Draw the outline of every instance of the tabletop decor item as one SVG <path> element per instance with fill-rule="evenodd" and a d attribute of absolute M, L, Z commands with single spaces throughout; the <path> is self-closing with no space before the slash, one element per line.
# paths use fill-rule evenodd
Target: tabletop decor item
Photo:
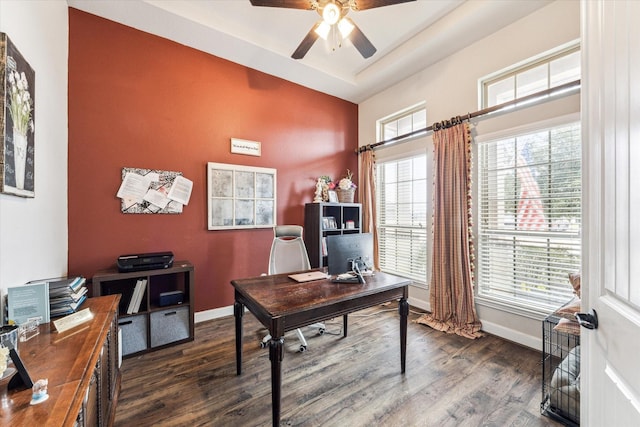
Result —
<path fill-rule="evenodd" d="M 8 389 L 9 384 L 17 372 L 15 368 L 9 366 L 3 373 L 0 377 L 0 402 L 4 405 L 7 399 Z"/>
<path fill-rule="evenodd" d="M 313 203 L 317 203 L 330 201 L 329 194 L 329 190 L 333 190 L 335 186 L 330 177 L 326 175 L 317 178 L 314 196 Z"/>
<path fill-rule="evenodd" d="M 352 172 L 348 169 L 346 176 L 338 181 L 335 190 L 337 194 L 339 202 L 344 203 L 353 203 L 356 186 L 352 180 Z"/>
<path fill-rule="evenodd" d="M 29 404 L 33 405 L 41 403 L 45 401 L 49 398 L 48 391 L 48 379 L 40 379 L 33 384 L 32 391 L 32 398 Z"/>
<path fill-rule="evenodd" d="M 4 325 L 0 327 L 0 377 L 3 373 L 7 368 L 11 360 L 10 357 L 10 349 L 14 348 L 17 349 L 18 343 L 18 325 Z"/>
<path fill-rule="evenodd" d="M 8 384 L 17 371 L 12 365 L 10 355 L 10 348 L 15 348 L 17 345 L 17 331 L 18 327 L 14 325 L 3 325 L 0 330 L 0 396 L 6 395 Z"/>
<path fill-rule="evenodd" d="M 9 349 L 1 345 L 0 346 L 0 379 L 4 374 L 7 369 L 8 365 L 9 353 Z"/>

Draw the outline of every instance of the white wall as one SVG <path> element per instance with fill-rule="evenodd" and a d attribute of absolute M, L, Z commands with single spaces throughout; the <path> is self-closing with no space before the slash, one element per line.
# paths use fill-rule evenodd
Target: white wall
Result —
<path fill-rule="evenodd" d="M 0 0 L 0 31 L 6 33 L 35 71 L 35 198 L 23 198 L 0 193 L 0 293 L 5 296 L 7 287 L 20 285 L 30 280 L 67 274 L 68 257 L 67 196 L 67 150 L 68 128 L 67 109 L 68 79 L 68 10 L 66 1 L 60 0 L 26 1 Z"/>
<path fill-rule="evenodd" d="M 478 110 L 478 79 L 489 74 L 532 57 L 580 37 L 580 10 L 578 1 L 559 0 L 545 7 L 431 66 L 398 84 L 370 98 L 359 105 L 359 144 L 363 145 L 376 142 L 376 121 L 407 107 L 422 102 L 426 102 L 428 124 Z M 472 120 L 474 136 L 480 136 L 502 129 L 515 128 L 528 121 L 540 121 L 558 116 L 579 112 L 580 106 L 578 94 L 535 107 L 489 119 Z M 477 310 L 486 331 L 535 348 L 541 349 L 541 320 L 526 318 L 476 303 Z M 376 155 L 378 161 L 399 156 L 405 153 L 426 152 L 431 165 L 433 148 L 431 136 L 416 141 L 377 150 Z M 428 290 L 417 288 L 410 288 L 410 303 L 420 308 L 428 309 Z M 456 12 L 464 13 L 465 4 Z"/>

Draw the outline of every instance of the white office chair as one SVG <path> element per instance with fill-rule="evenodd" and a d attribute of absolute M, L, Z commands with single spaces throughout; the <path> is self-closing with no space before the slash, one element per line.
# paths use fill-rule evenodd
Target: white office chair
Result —
<path fill-rule="evenodd" d="M 303 227 L 296 225 L 282 225 L 274 227 L 274 238 L 271 249 L 268 270 L 268 274 L 278 274 L 306 270 L 310 269 L 310 264 L 306 248 L 303 239 Z M 307 350 L 307 343 L 300 329 L 296 329 L 296 333 L 300 342 L 300 351 L 303 352 Z M 310 326 L 318 329 L 318 334 L 322 335 L 325 331 L 325 325 L 321 323 L 317 323 Z M 265 349 L 272 336 L 266 335 L 261 342 L 261 347 Z"/>

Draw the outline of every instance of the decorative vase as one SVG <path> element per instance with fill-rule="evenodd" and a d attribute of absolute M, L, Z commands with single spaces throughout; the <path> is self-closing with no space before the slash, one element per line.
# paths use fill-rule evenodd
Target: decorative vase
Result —
<path fill-rule="evenodd" d="M 7 388 L 9 383 L 13 376 L 17 373 L 17 369 L 12 367 L 8 367 L 0 376 L 0 395 L 4 394 L 7 392 Z"/>
<path fill-rule="evenodd" d="M 2 325 L 0 328 L 0 345 L 6 348 L 14 348 L 18 352 L 18 325 Z"/>
<path fill-rule="evenodd" d="M 354 199 L 355 189 L 353 188 L 347 190 L 339 189 L 341 188 L 336 188 L 337 198 L 338 196 L 338 201 L 341 203 L 353 203 Z"/>
<path fill-rule="evenodd" d="M 14 127 L 13 132 L 14 160 L 15 178 L 15 187 L 18 189 L 24 189 L 25 171 L 27 152 L 27 136 L 18 132 Z"/>

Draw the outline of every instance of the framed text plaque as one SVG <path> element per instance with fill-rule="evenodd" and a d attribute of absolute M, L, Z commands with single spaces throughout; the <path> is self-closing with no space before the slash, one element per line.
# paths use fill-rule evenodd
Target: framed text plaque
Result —
<path fill-rule="evenodd" d="M 238 154 L 250 155 L 255 156 L 261 156 L 261 144 L 260 142 L 245 140 L 241 139 L 231 138 L 231 153 Z"/>

